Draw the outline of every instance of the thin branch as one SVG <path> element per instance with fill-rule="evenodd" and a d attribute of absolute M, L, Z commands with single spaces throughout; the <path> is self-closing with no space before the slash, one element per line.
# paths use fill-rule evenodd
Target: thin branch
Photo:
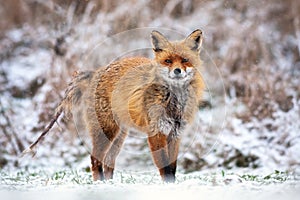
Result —
<path fill-rule="evenodd" d="M 21 141 L 18 137 L 16 133 L 14 131 L 12 127 L 13 127 L 8 116 L 6 114 L 2 106 L 1 105 L 0 112 L 1 114 L 5 120 L 7 125 L 6 126 L 1 124 L 0 125 L 1 129 L 2 129 L 4 134 L 7 138 L 8 140 L 11 144 L 13 148 L 13 152 L 17 155 L 19 151 L 20 152 L 24 150 L 24 147 Z M 10 130 L 11 134 L 10 135 L 7 131 L 7 127 L 10 127 L 11 131 Z M 13 137 L 15 138 L 16 144 L 16 146 L 13 141 Z"/>
<path fill-rule="evenodd" d="M 16 141 L 19 152 L 21 152 L 25 149 L 23 144 L 19 138 L 16 133 L 12 128 L 13 127 L 8 116 L 4 114 L 6 113 L 3 112 L 3 114 L 1 110 L 1 114 L 2 113 L 7 123 L 8 127 L 11 127 L 12 131 L 11 129 L 11 134 L 12 134 Z"/>
<path fill-rule="evenodd" d="M 17 147 L 16 146 L 12 140 L 11 136 L 10 135 L 7 131 L 5 126 L 1 124 L 0 123 L 0 128 L 1 128 L 8 141 L 10 142 L 13 149 L 12 151 L 14 152 L 11 152 L 15 155 L 19 154 L 18 153 Z"/>

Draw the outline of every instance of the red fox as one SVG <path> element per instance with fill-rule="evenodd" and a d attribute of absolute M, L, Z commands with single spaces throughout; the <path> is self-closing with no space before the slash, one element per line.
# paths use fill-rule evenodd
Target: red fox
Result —
<path fill-rule="evenodd" d="M 92 140 L 91 163 L 91 169 L 94 180 L 104 180 L 113 178 L 114 167 L 116 158 L 120 151 L 128 131 L 134 129 L 147 134 L 149 145 L 154 163 L 158 168 L 163 181 L 168 182 L 174 182 L 177 163 L 177 159 L 181 134 L 189 124 L 193 122 L 205 88 L 204 82 L 199 70 L 201 66 L 200 51 L 202 40 L 202 30 L 194 30 L 185 40 L 171 42 L 158 31 L 152 31 L 151 39 L 155 56 L 154 60 L 142 57 L 125 58 L 93 71 L 81 72 L 76 74 L 66 91 L 65 97 L 58 107 L 56 117 L 46 132 L 47 133 L 61 113 L 70 114 L 74 106 L 84 105 L 81 109 L 84 114 L 84 121 Z M 37 140 L 30 148 L 37 144 Z"/>

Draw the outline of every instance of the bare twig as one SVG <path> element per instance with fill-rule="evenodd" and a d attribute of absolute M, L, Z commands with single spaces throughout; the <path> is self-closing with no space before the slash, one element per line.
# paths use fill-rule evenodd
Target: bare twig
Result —
<path fill-rule="evenodd" d="M 0 112 L 4 119 L 5 119 L 7 126 L 0 124 L 1 129 L 2 129 L 4 134 L 11 143 L 11 145 L 12 145 L 14 150 L 13 150 L 16 155 L 18 152 L 22 152 L 24 150 L 24 146 L 23 144 L 12 127 L 13 127 L 11 123 L 9 118 L 2 107 L 2 105 L 0 111 Z M 11 136 L 7 131 L 7 127 L 10 127 L 11 131 Z M 13 141 L 15 138 L 16 145 L 12 144 L 15 143 Z"/>
<path fill-rule="evenodd" d="M 16 145 L 14 144 L 10 135 L 7 131 L 6 126 L 5 126 L 1 124 L 0 123 L 0 128 L 1 128 L 4 134 L 8 141 L 10 141 L 11 145 L 13 149 L 12 151 L 14 152 L 11 152 L 15 155 L 19 154 L 18 153 L 18 151 Z"/>

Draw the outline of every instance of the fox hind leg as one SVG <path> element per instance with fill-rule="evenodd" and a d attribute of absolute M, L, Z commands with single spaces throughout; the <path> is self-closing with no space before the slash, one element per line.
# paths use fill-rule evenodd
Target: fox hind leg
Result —
<path fill-rule="evenodd" d="M 104 169 L 104 175 L 106 180 L 114 178 L 113 177 L 115 164 L 116 158 L 119 154 L 122 147 L 125 139 L 127 135 L 127 131 L 125 130 L 121 130 L 114 140 L 107 153 L 105 156 L 103 165 Z"/>
<path fill-rule="evenodd" d="M 104 180 L 104 176 L 103 171 L 102 163 L 92 155 L 90 155 L 91 161 L 91 169 L 94 182 L 95 181 L 100 180 Z"/>
<path fill-rule="evenodd" d="M 96 132 L 96 131 L 91 132 L 92 140 L 91 164 L 92 163 L 91 169 L 94 181 L 99 180 L 103 180 L 105 179 L 104 172 L 104 166 L 103 162 L 106 155 L 108 151 L 112 144 L 112 142 L 116 136 L 119 130 L 119 128 L 115 128 L 105 129 L 101 129 Z"/>
<path fill-rule="evenodd" d="M 91 169 L 94 181 L 101 180 L 101 181 L 104 180 L 103 160 L 107 151 L 109 148 L 111 144 L 111 143 L 104 133 L 101 133 L 97 134 L 93 134 L 92 137 L 92 146 L 91 161 L 91 165 L 92 163 Z"/>

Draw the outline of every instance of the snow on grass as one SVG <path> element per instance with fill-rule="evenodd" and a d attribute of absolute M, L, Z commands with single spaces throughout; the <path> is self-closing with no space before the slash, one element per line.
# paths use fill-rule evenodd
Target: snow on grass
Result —
<path fill-rule="evenodd" d="M 90 173 L 82 170 L 66 169 L 59 170 L 43 169 L 25 171 L 23 170 L 10 173 L 1 171 L 0 188 L 0 195 L 7 197 L 16 197 L 36 199 L 41 195 L 48 199 L 58 198 L 61 199 L 84 199 L 88 198 L 121 199 L 161 199 L 168 198 L 180 199 L 184 198 L 191 199 L 248 199 L 252 198 L 259 199 L 267 199 L 277 197 L 274 199 L 296 199 L 295 195 L 299 195 L 300 190 L 299 177 L 285 172 L 275 171 L 270 174 L 262 175 L 220 171 L 214 172 L 196 172 L 188 174 L 177 173 L 177 181 L 173 184 L 167 184 L 162 182 L 156 171 L 146 171 L 142 172 L 130 171 L 117 171 L 113 180 L 102 182 L 101 181 L 93 182 Z"/>

